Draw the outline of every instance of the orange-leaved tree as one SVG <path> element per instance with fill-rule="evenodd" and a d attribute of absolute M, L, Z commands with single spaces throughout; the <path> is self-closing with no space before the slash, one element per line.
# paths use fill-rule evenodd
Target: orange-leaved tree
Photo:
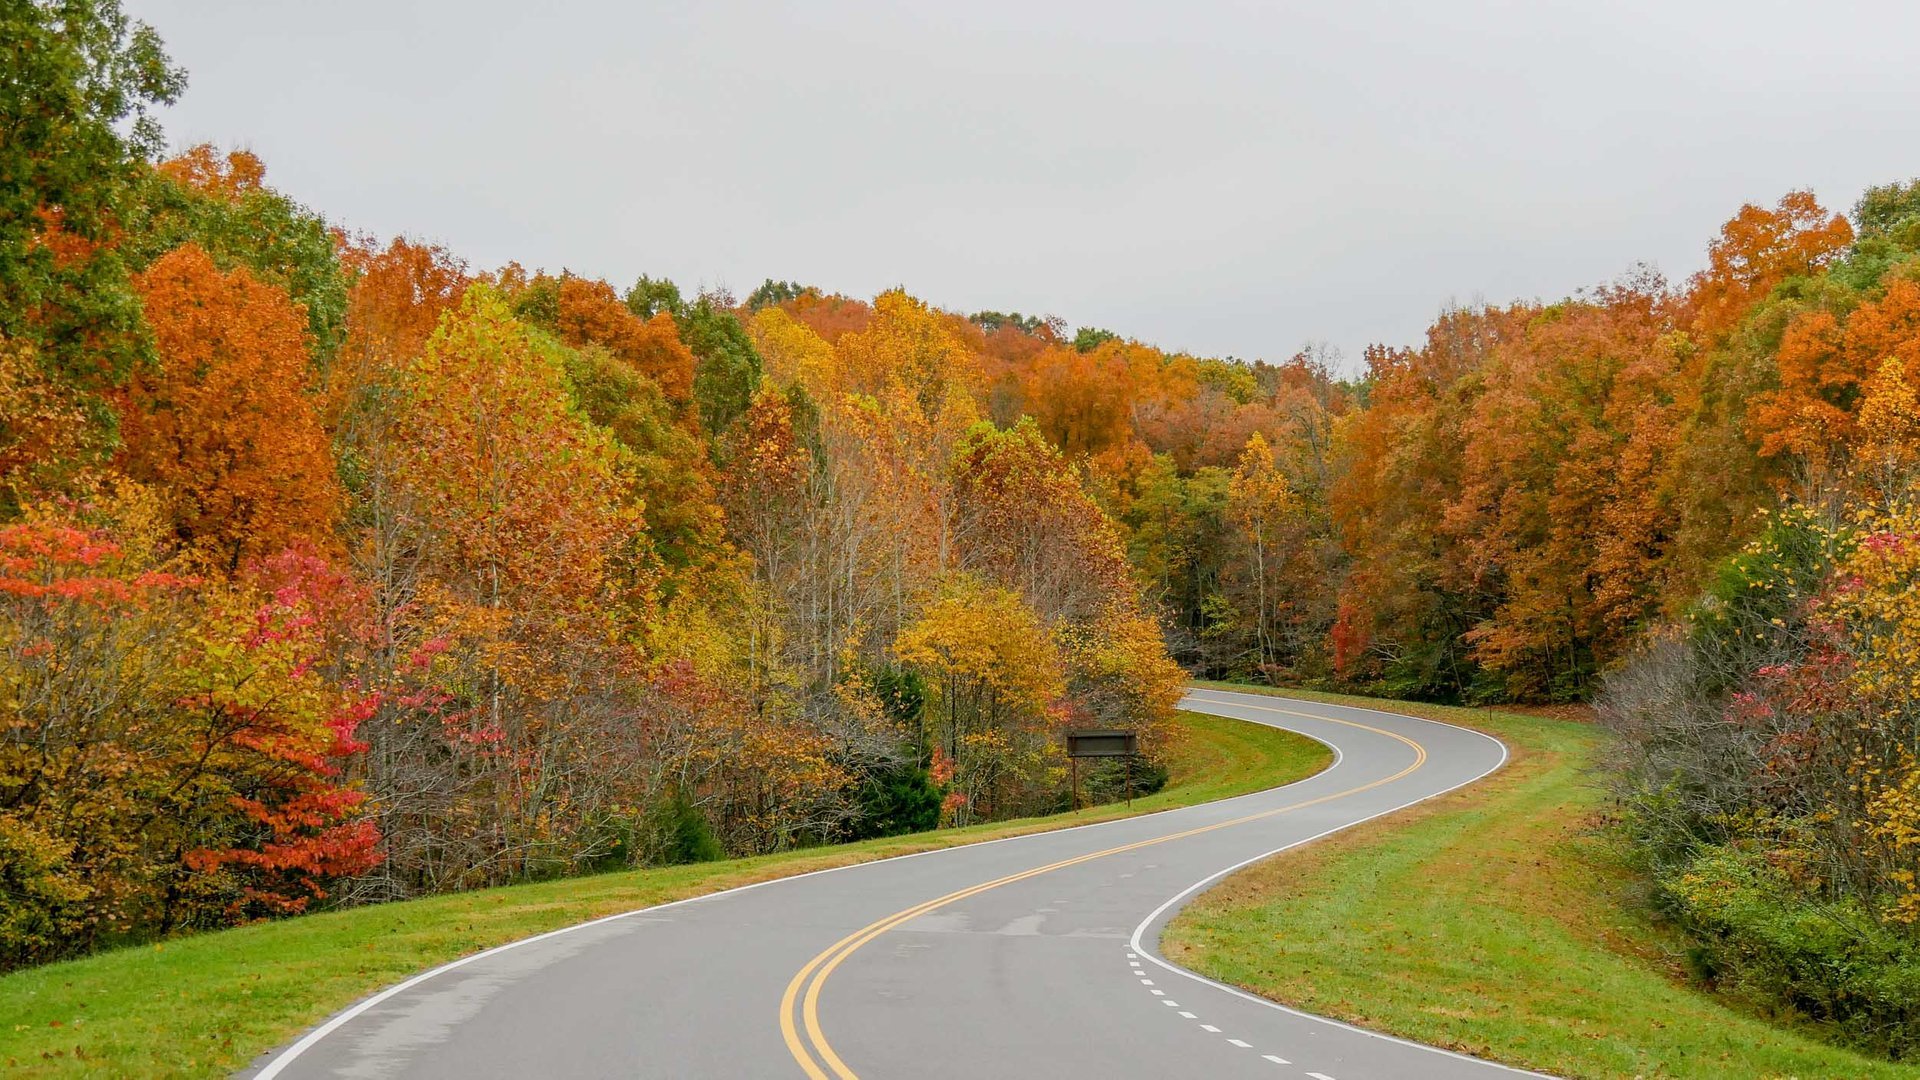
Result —
<path fill-rule="evenodd" d="M 1748 426 L 1764 455 L 1795 455 L 1821 466 L 1843 453 L 1855 437 L 1857 418 L 1865 385 L 1888 359 L 1900 362 L 1908 378 L 1920 378 L 1920 282 L 1900 275 L 1887 282 L 1884 292 L 1847 313 L 1821 308 L 1802 313 L 1784 329 L 1777 354 L 1778 387 L 1759 396 L 1748 415 Z"/>
<path fill-rule="evenodd" d="M 179 542 L 195 562 L 219 573 L 234 574 L 244 560 L 303 543 L 319 550 L 333 550 L 341 496 L 310 376 L 306 319 L 280 288 L 259 282 L 243 268 L 223 272 L 203 250 L 189 244 L 162 257 L 134 280 L 160 354 L 156 369 L 137 372 L 119 396 L 123 445 L 118 464 L 133 478 L 153 486 L 165 497 Z"/>
<path fill-rule="evenodd" d="M 1827 212 L 1808 190 L 1788 192 L 1771 210 L 1748 203 L 1722 227 L 1720 234 L 1709 246 L 1707 268 L 1692 278 L 1690 299 L 1696 328 L 1710 344 L 1730 331 L 1756 302 L 1789 276 L 1811 274 L 1842 254 L 1853 238 L 1853 229 L 1844 216 Z"/>

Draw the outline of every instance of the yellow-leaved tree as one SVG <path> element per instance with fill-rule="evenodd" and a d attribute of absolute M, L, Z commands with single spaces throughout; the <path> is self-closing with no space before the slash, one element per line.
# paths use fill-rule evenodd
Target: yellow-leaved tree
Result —
<path fill-rule="evenodd" d="M 1868 384 L 1858 415 L 1858 431 L 1852 451 L 1855 476 L 1863 499 L 1884 509 L 1904 504 L 1913 491 L 1920 468 L 1920 394 L 1906 376 L 1906 364 L 1896 357 L 1886 358 Z"/>
<path fill-rule="evenodd" d="M 1888 357 L 1869 381 L 1859 409 L 1852 450 L 1862 529 L 1856 546 L 1834 575 L 1837 585 L 1821 605 L 1820 614 L 1839 629 L 1853 708 L 1841 714 L 1848 722 L 1831 724 L 1831 736 L 1845 759 L 1846 806 L 1858 816 L 1852 824 L 1866 842 L 1858 852 L 1878 879 L 1873 890 L 1889 897 L 1886 916 L 1901 923 L 1920 923 L 1920 747 L 1911 735 L 1920 712 L 1920 509 L 1912 500 L 1920 457 L 1920 405 L 1900 358 Z"/>
<path fill-rule="evenodd" d="M 1270 444 L 1258 431 L 1249 437 L 1228 486 L 1228 510 L 1245 556 L 1241 577 L 1246 598 L 1252 602 L 1254 661 L 1255 670 L 1266 671 L 1279 654 L 1282 617 L 1287 601 L 1283 580 L 1290 550 L 1298 550 L 1303 506 L 1284 473 L 1278 469 Z"/>
<path fill-rule="evenodd" d="M 1053 707 L 1066 688 L 1062 658 L 1046 628 L 1015 592 L 985 584 L 973 575 L 956 574 L 895 641 L 895 652 L 900 662 L 920 672 L 927 681 L 936 762 L 952 770 L 946 814 L 957 825 L 978 818 L 1002 816 L 1044 794 L 1049 768 L 1058 769 L 1060 752 L 1052 736 Z"/>

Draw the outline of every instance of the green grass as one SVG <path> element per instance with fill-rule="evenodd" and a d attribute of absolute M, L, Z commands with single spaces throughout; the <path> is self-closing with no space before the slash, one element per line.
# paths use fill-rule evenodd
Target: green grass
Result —
<path fill-rule="evenodd" d="M 700 865 L 632 871 L 426 898 L 420 900 L 320 914 L 134 947 L 0 977 L 0 1072 L 9 1077 L 223 1076 L 353 1001 L 421 970 L 495 945 L 602 916 L 812 870 L 1128 816 L 1125 806 L 1107 805 L 1074 813 Z M 1182 736 L 1169 757 L 1170 782 L 1160 794 L 1135 800 L 1132 814 L 1146 813 L 1217 799 L 1303 778 L 1326 767 L 1332 755 L 1319 743 L 1265 726 L 1195 714 L 1181 714 Z"/>
<path fill-rule="evenodd" d="M 1203 973 L 1287 1004 L 1431 1044 L 1568 1077 L 1819 1077 L 1917 1077 L 1920 1069 L 1873 1060 L 1766 1021 L 1686 984 L 1680 962 L 1685 944 L 1633 902 L 1634 880 L 1592 825 L 1605 802 L 1588 771 L 1602 734 L 1588 725 L 1543 717 L 1291 692 L 1292 696 L 1369 706 L 1471 726 L 1502 738 L 1515 754 L 1505 769 L 1476 785 L 1275 858 L 1229 878 L 1182 913 L 1164 936 L 1166 956 Z"/>

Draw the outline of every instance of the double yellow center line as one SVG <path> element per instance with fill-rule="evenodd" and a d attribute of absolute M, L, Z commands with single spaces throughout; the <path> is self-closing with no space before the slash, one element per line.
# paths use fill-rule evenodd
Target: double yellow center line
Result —
<path fill-rule="evenodd" d="M 810 1080 L 857 1080 L 857 1076 L 832 1048 L 819 1023 L 819 998 L 827 979 L 852 954 L 873 939 L 921 915 L 996 888 L 1094 860 L 1260 820 L 1367 791 L 1400 780 L 1423 766 L 1428 756 L 1424 746 L 1400 734 L 1364 724 L 1275 707 L 1235 702 L 1233 707 L 1293 716 L 1364 730 L 1396 740 L 1412 748 L 1415 761 L 1395 774 L 1349 789 L 1230 820 L 1085 854 L 1012 874 L 946 894 L 875 921 L 839 941 L 810 960 L 789 982 L 781 1001 L 780 1026 L 789 1051 Z"/>

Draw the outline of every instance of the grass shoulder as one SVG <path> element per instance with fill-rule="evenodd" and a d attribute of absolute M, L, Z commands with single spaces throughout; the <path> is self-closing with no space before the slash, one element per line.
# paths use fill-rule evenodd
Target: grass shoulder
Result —
<path fill-rule="evenodd" d="M 468 892 L 312 915 L 134 947 L 0 976 L 0 1072 L 10 1077 L 184 1077 L 225 1075 L 357 999 L 427 968 L 506 942 L 615 913 L 823 869 L 1164 810 L 1249 792 L 1303 778 L 1328 766 L 1332 757 L 1323 745 L 1294 734 L 1246 722 L 1183 712 L 1165 789 L 1128 807 L 1110 804 L 1065 814 L 702 864 L 629 871 Z"/>
<path fill-rule="evenodd" d="M 1288 691 L 1288 696 L 1370 707 L 1473 727 L 1501 738 L 1513 752 L 1506 768 L 1475 785 L 1272 859 L 1227 878 L 1188 907 L 1168 929 L 1161 946 L 1170 960 L 1273 1000 L 1426 1043 L 1567 1077 L 1917 1077 L 1920 1070 L 1873 1060 L 1766 1021 L 1686 984 L 1679 936 L 1652 921 L 1632 898 L 1638 884 L 1592 827 L 1605 802 L 1589 772 L 1602 735 L 1590 725 L 1552 717 Z"/>

